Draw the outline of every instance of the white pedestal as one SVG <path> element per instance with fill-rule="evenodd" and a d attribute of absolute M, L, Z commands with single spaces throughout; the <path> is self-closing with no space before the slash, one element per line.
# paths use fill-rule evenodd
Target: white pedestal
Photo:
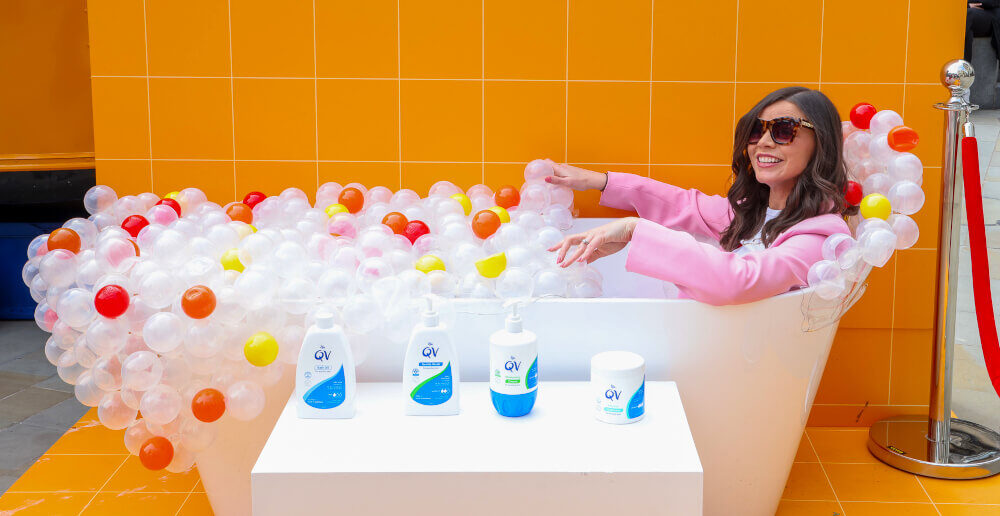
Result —
<path fill-rule="evenodd" d="M 294 396 L 285 407 L 251 473 L 254 515 L 350 514 L 355 516 L 393 514 L 438 515 L 629 514 L 701 515 L 703 473 L 675 382 L 648 382 L 646 386 L 646 416 L 638 423 L 618 426 L 595 420 L 588 382 L 540 382 L 538 400 L 531 414 L 521 418 L 500 417 L 492 407 L 487 383 L 462 383 L 461 390 L 462 413 L 457 416 L 404 416 L 400 383 L 359 383 L 357 417 L 346 420 L 297 419 Z"/>

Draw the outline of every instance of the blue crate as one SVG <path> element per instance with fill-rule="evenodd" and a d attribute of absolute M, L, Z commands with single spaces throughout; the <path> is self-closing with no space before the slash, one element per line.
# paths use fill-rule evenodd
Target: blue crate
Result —
<path fill-rule="evenodd" d="M 60 223 L 0 223 L 0 319 L 32 319 L 36 305 L 21 278 L 21 271 L 27 260 L 26 251 L 31 240 L 40 234 L 47 233 L 60 226 Z"/>

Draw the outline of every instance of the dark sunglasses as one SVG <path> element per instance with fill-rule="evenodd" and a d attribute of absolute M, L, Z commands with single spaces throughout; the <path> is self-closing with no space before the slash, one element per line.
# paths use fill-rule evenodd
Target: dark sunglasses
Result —
<path fill-rule="evenodd" d="M 758 119 L 754 121 L 751 130 L 749 140 L 749 144 L 753 145 L 758 143 L 765 133 L 770 131 L 771 138 L 777 145 L 786 145 L 792 143 L 797 133 L 800 125 L 813 130 L 814 126 L 808 120 L 791 117 L 780 117 L 770 120 L 766 120 Z"/>

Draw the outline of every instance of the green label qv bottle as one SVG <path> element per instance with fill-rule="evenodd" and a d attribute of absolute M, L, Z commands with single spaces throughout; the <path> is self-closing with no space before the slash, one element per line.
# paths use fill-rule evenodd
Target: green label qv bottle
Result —
<path fill-rule="evenodd" d="M 523 329 L 522 321 L 517 312 L 516 303 L 505 322 L 505 329 L 493 333 L 490 338 L 490 387 L 492 403 L 499 414 L 509 417 L 518 417 L 528 414 L 532 409 L 537 397 L 538 371 L 537 354 L 537 338 L 534 333 Z"/>

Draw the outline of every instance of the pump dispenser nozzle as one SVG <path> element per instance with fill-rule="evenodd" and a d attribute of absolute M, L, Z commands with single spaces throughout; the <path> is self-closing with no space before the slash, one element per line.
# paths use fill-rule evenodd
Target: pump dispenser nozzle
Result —
<path fill-rule="evenodd" d="M 439 318 L 438 313 L 434 310 L 433 301 L 430 297 L 426 297 L 427 305 L 427 309 L 422 315 L 422 322 L 424 326 L 432 327 L 439 325 Z"/>
<path fill-rule="evenodd" d="M 523 328 L 522 320 L 518 313 L 518 303 L 511 303 L 511 314 L 506 319 L 505 323 L 506 331 L 510 333 L 518 333 L 522 332 Z"/>

